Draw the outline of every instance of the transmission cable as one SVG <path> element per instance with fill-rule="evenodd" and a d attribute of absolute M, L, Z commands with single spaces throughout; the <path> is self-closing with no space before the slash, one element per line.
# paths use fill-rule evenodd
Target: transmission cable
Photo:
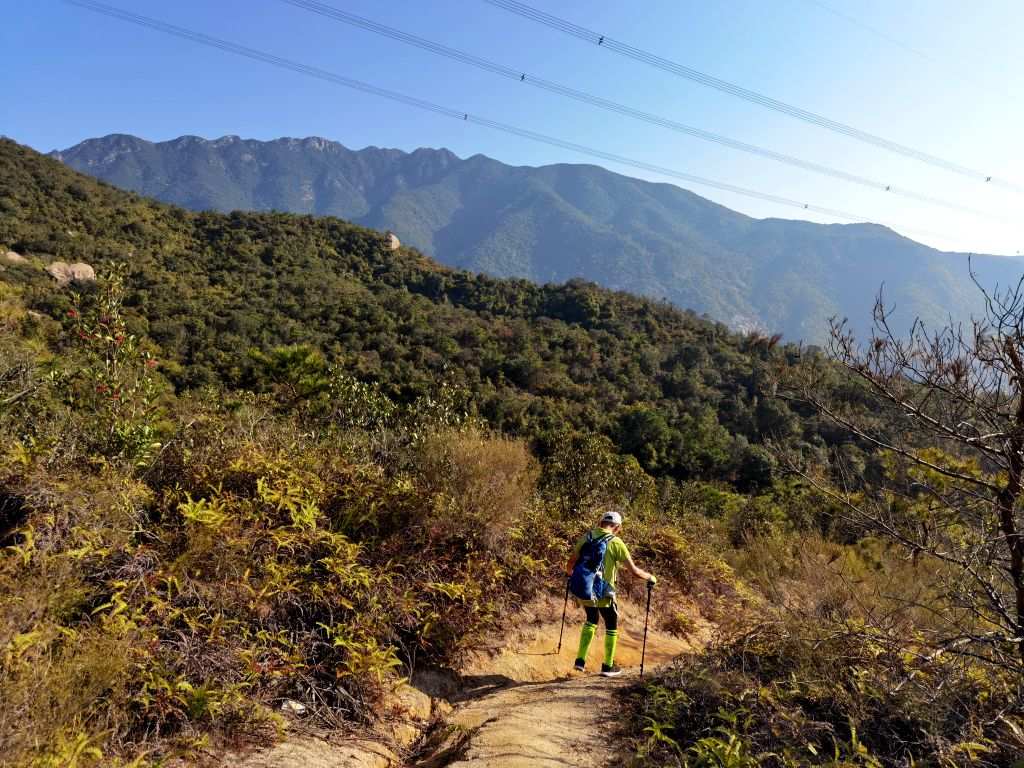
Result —
<path fill-rule="evenodd" d="M 820 0 L 802 0 L 805 2 L 816 6 L 822 10 L 844 20 L 848 23 L 868 32 L 907 52 L 933 63 L 939 63 L 935 57 L 919 49 L 914 47 L 882 30 L 874 27 Z"/>
<path fill-rule="evenodd" d="M 802 2 L 812 5 L 852 25 L 928 62 L 932 65 L 938 65 L 944 68 L 940 78 L 947 80 L 955 79 L 969 88 L 977 96 L 979 89 L 991 89 L 992 83 L 982 81 L 971 75 L 972 68 L 963 66 L 964 61 L 957 61 L 955 70 L 947 66 L 951 60 L 957 59 L 947 54 L 942 58 L 916 47 L 837 8 L 821 0 L 802 0 Z M 998 98 L 1005 98 L 1005 94 L 999 93 Z"/>
<path fill-rule="evenodd" d="M 534 76 L 523 71 L 384 25 L 315 0 L 279 0 L 285 3 L 433 53 L 514 81 L 529 85 L 609 111 L 733 149 L 813 172 L 921 202 L 992 219 L 1005 220 L 1001 217 L 972 208 L 862 176 L 737 140 L 630 107 L 592 94 Z"/>
<path fill-rule="evenodd" d="M 713 76 L 588 29 L 515 0 L 483 0 L 485 2 L 566 34 L 689 80 L 814 125 L 960 175 L 1023 193 L 1024 187 L 983 172 L 881 137 Z"/>
<path fill-rule="evenodd" d="M 147 28 L 342 86 L 391 100 L 468 123 L 472 123 L 548 145 L 715 189 L 855 222 L 871 222 L 871 218 L 843 211 L 802 202 L 786 197 L 709 179 L 582 145 L 440 105 L 433 102 L 386 89 L 275 55 L 91 0 L 62 0 L 66 3 Z M 914 232 L 953 241 L 949 235 L 928 230 L 899 227 L 905 231 Z M 894 229 L 898 225 L 875 221 Z"/>

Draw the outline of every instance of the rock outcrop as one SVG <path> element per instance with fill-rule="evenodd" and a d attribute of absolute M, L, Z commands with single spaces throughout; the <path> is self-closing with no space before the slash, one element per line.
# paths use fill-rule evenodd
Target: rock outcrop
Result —
<path fill-rule="evenodd" d="M 28 260 L 22 255 L 14 251 L 9 250 L 1 256 L 7 263 L 27 263 Z"/>
<path fill-rule="evenodd" d="M 81 262 L 70 264 L 60 261 L 56 261 L 47 266 L 46 270 L 57 282 L 59 286 L 65 286 L 75 282 L 86 283 L 95 282 L 96 278 L 95 270 L 91 265 Z"/>

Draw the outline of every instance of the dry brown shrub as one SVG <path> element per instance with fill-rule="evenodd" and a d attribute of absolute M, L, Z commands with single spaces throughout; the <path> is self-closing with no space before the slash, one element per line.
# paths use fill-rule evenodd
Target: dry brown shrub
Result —
<path fill-rule="evenodd" d="M 925 561 L 916 562 L 885 541 L 865 538 L 854 546 L 836 544 L 815 533 L 762 536 L 744 548 L 731 553 L 729 560 L 739 576 L 776 609 L 811 620 L 878 622 L 888 628 L 924 636 L 942 633 L 950 615 L 937 607 L 943 604 L 934 583 L 945 575 L 941 568 Z"/>
<path fill-rule="evenodd" d="M 437 432 L 424 440 L 417 458 L 417 465 L 424 487 L 439 496 L 433 524 L 443 534 L 461 536 L 480 543 L 489 550 L 495 550 L 511 527 L 520 521 L 534 499 L 539 468 L 526 445 L 520 441 L 486 434 L 475 428 Z"/>

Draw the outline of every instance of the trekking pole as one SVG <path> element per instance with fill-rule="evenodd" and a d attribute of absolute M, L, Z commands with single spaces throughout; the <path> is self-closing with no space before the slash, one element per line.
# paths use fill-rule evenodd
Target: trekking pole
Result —
<path fill-rule="evenodd" d="M 646 642 L 648 630 L 648 623 L 651 601 L 651 597 L 654 584 L 650 581 L 647 582 L 647 600 L 642 648 L 640 671 L 640 677 L 643 677 L 644 671 L 644 663 L 646 647 Z"/>
<path fill-rule="evenodd" d="M 567 605 L 569 590 L 569 582 L 567 578 L 566 583 L 565 598 L 563 606 L 563 611 L 560 631 L 558 645 L 556 652 L 556 655 L 560 653 L 565 622 Z"/>

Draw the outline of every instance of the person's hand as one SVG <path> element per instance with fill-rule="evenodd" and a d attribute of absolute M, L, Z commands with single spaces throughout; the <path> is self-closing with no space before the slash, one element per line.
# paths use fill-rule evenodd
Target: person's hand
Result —
<path fill-rule="evenodd" d="M 657 583 L 657 579 L 655 575 L 651 574 L 648 580 L 648 588 L 650 589 L 654 587 Z"/>

